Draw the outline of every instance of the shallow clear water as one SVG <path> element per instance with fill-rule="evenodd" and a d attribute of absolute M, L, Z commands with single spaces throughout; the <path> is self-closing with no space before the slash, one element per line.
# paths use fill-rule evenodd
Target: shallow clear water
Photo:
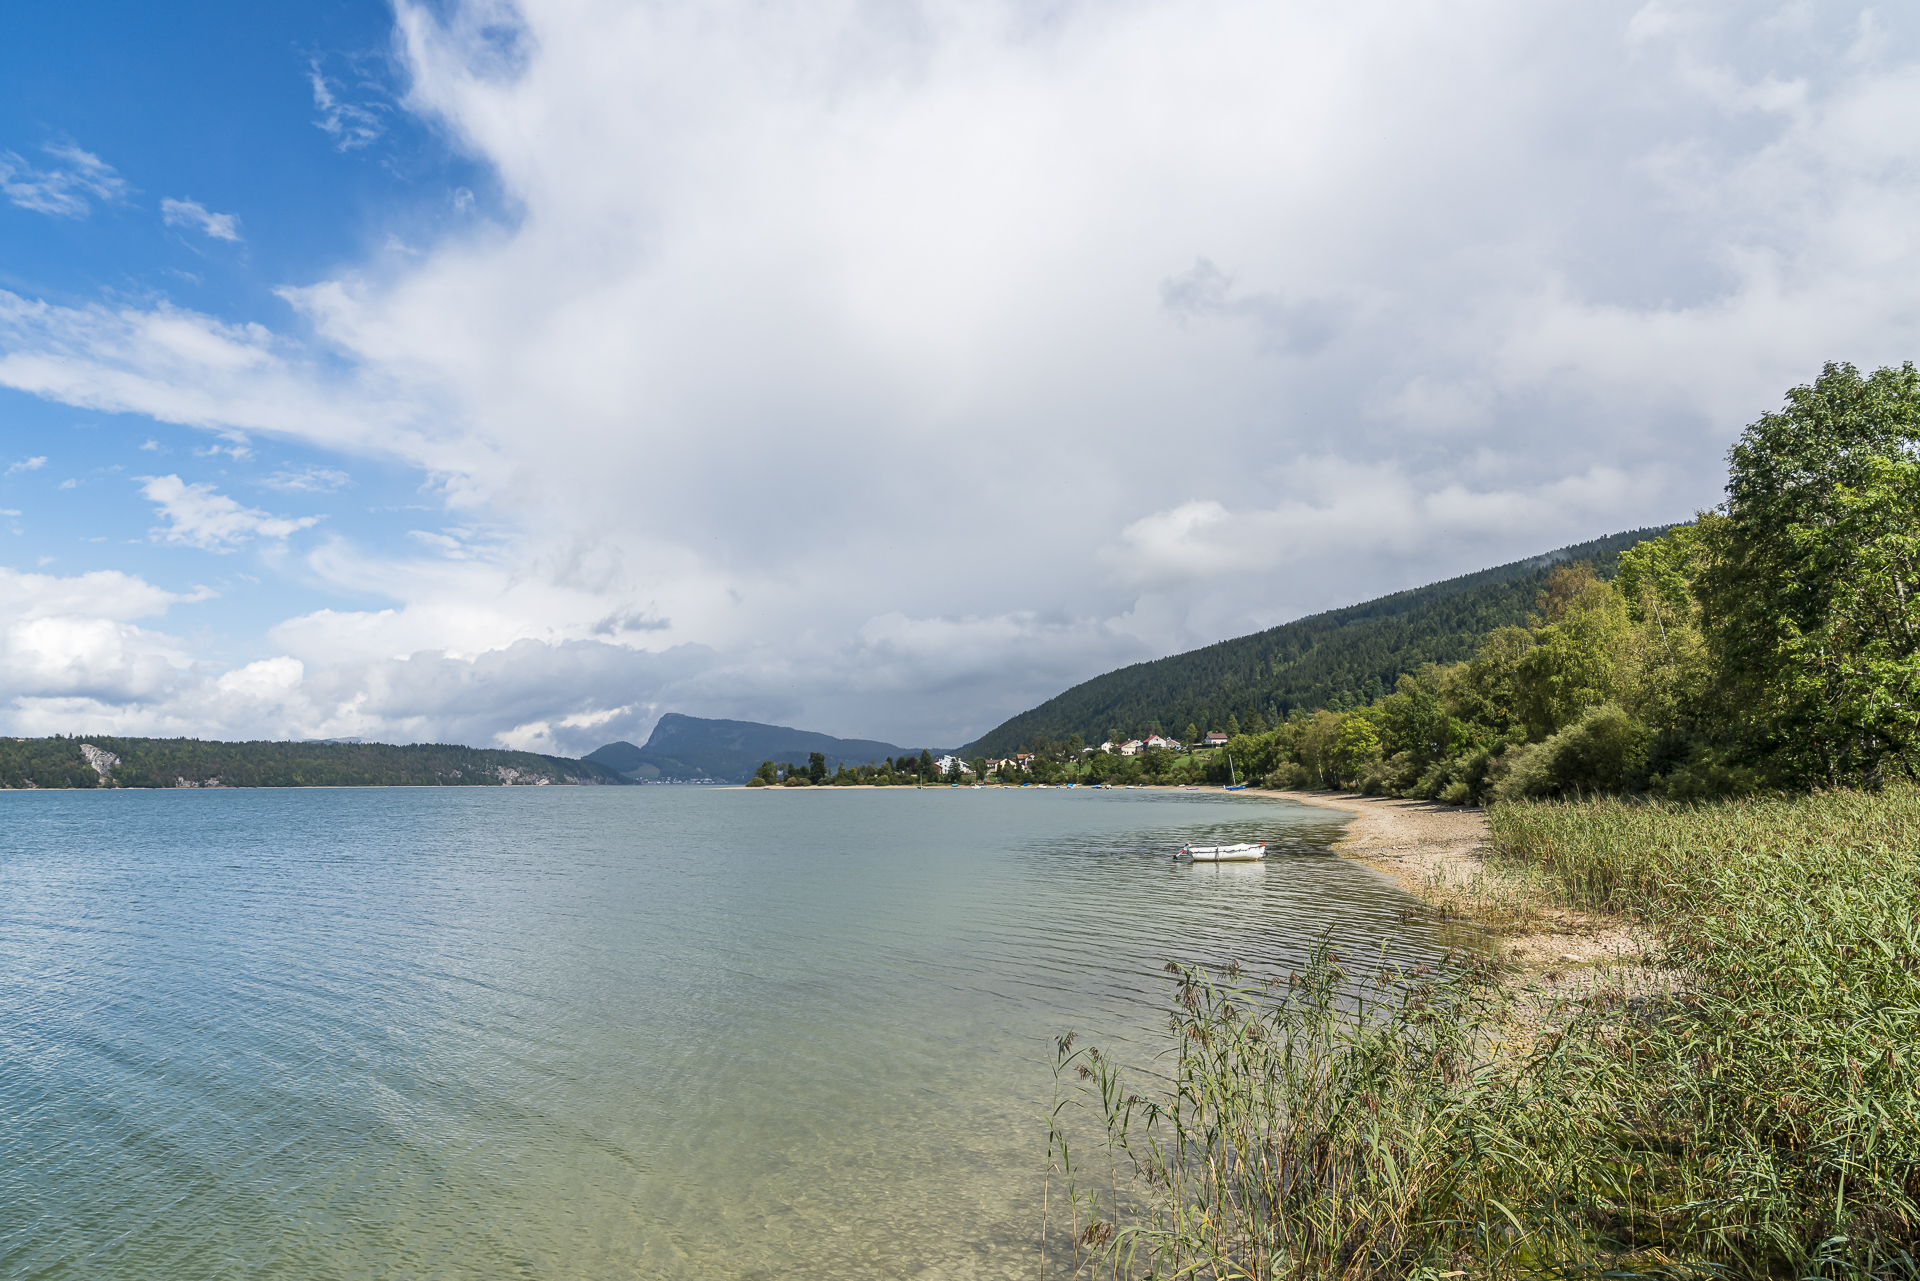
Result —
<path fill-rule="evenodd" d="M 1030 1275 L 1052 1037 L 1071 1028 L 1145 1056 L 1169 990 L 1160 966 L 1170 958 L 1285 972 L 1320 934 L 1412 961 L 1441 951 L 1431 931 L 1401 922 L 1407 898 L 1369 871 L 1325 853 L 1344 817 L 1267 798 L 1132 791 L 557 789 L 0 793 L 0 1276 L 870 1277 Z M 1267 865 L 1176 867 L 1168 854 L 1183 840 L 1277 842 Z"/>

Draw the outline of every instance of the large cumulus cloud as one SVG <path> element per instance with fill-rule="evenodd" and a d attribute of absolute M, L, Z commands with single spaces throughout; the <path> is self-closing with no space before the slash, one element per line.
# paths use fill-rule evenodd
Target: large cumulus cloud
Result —
<path fill-rule="evenodd" d="M 1679 518 L 1716 498 L 1721 453 L 1736 430 L 1833 357 L 1870 365 L 1915 354 L 1920 80 L 1910 15 L 1829 5 L 1602 4 L 1566 9 L 1491 0 L 1448 5 L 1278 3 L 655 5 L 596 0 L 397 7 L 408 105 L 497 172 L 504 203 L 442 242 L 286 288 L 289 321 L 276 332 L 174 308 L 74 307 L 0 296 L 0 382 L 68 402 L 396 458 L 422 470 L 461 530 L 423 529 L 406 545 L 368 545 L 334 520 L 301 572 L 391 601 L 383 610 L 309 609 L 271 634 L 285 676 L 324 726 L 375 704 L 404 732 L 572 744 L 645 726 L 662 705 L 917 741 L 954 742 L 1098 669 L 1621 528 Z"/>

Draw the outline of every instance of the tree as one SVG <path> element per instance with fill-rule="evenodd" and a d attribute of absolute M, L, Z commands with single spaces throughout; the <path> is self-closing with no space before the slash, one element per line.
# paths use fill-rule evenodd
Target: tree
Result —
<path fill-rule="evenodd" d="M 808 763 L 806 772 L 811 782 L 816 785 L 820 784 L 828 777 L 828 771 L 824 754 L 816 751 L 809 754 Z"/>
<path fill-rule="evenodd" d="M 764 760 L 756 771 L 755 776 L 764 783 L 770 784 L 778 781 L 778 772 L 775 763 L 770 760 Z"/>
<path fill-rule="evenodd" d="M 1621 554 L 1619 574 L 1613 583 L 1635 628 L 1623 655 L 1618 679 L 1621 705 L 1634 717 L 1665 736 L 1675 747 L 1695 730 L 1708 714 L 1704 699 L 1711 673 L 1695 588 L 1713 525 L 1723 518 L 1713 513 L 1699 513 L 1694 525 L 1682 526 Z"/>
<path fill-rule="evenodd" d="M 922 779 L 931 780 L 935 774 L 935 762 L 929 749 L 924 749 L 917 760 L 917 773 Z"/>
<path fill-rule="evenodd" d="M 1366 717 L 1351 713 L 1342 720 L 1328 757 L 1336 781 L 1344 785 L 1357 782 L 1369 766 L 1380 759 L 1381 745 L 1376 729 Z"/>
<path fill-rule="evenodd" d="M 1229 714 L 1226 731 L 1230 738 L 1239 735 L 1240 731 L 1240 725 L 1236 716 Z"/>
<path fill-rule="evenodd" d="M 1618 662 L 1629 623 L 1624 604 L 1610 586 L 1589 574 L 1569 574 L 1551 581 L 1542 596 L 1548 622 L 1535 634 L 1535 643 L 1515 667 L 1515 706 L 1531 740 L 1539 741 L 1578 721 L 1587 710 L 1612 700 L 1617 692 Z"/>
<path fill-rule="evenodd" d="M 1920 448 L 1920 375 L 1911 363 L 1863 377 L 1853 365 L 1829 363 L 1814 384 L 1790 390 L 1782 411 L 1761 415 L 1732 447 L 1724 519 L 1703 527 L 1704 564 L 1696 582 L 1719 707 L 1729 724 L 1729 740 L 1782 779 L 1838 784 L 1871 778 L 1890 762 L 1911 773 L 1916 731 L 1913 670 L 1916 624 L 1913 542 L 1920 520 L 1915 504 L 1915 451 Z"/>
<path fill-rule="evenodd" d="M 1532 633 L 1521 627 L 1502 627 L 1489 634 L 1472 660 L 1450 671 L 1442 682 L 1452 716 L 1485 726 L 1498 738 L 1521 731 L 1521 722 L 1515 714 L 1520 667 L 1536 644 Z"/>
<path fill-rule="evenodd" d="M 1379 734 L 1382 752 L 1389 757 L 1404 752 L 1408 754 L 1408 764 L 1416 776 L 1436 761 L 1450 755 L 1455 745 L 1454 721 L 1439 693 L 1439 677 L 1430 664 L 1422 675 L 1403 675 L 1399 680 L 1396 692 L 1383 698 L 1379 705 Z"/>
<path fill-rule="evenodd" d="M 1199 731 L 1196 725 L 1190 721 L 1185 730 L 1185 745 L 1190 751 L 1196 744 L 1199 737 Z"/>
<path fill-rule="evenodd" d="M 1148 746 L 1139 755 L 1140 767 L 1146 777 L 1157 780 L 1165 773 L 1167 766 L 1167 754 L 1162 748 Z"/>

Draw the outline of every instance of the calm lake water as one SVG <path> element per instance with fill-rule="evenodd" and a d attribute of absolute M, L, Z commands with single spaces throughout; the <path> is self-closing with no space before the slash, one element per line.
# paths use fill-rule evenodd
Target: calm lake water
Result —
<path fill-rule="evenodd" d="M 755 791 L 654 787 L 1 793 L 0 811 L 0 1274 L 9 1277 L 946 1277 L 1031 1275 L 1052 1037 L 1071 1029 L 1145 1057 L 1168 997 L 1164 961 L 1241 962 L 1284 974 L 1320 934 L 1415 961 L 1441 952 L 1430 930 L 1401 923 L 1407 898 L 1373 873 L 1325 853 L 1343 815 L 1243 795 L 1019 790 Z M 1265 866 L 1173 866 L 1178 842 L 1276 841 Z"/>

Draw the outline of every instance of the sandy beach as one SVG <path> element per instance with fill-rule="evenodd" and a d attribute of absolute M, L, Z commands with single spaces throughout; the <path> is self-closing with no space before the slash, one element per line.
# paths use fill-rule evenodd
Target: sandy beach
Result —
<path fill-rule="evenodd" d="M 1347 811 L 1355 816 L 1347 834 L 1334 846 L 1335 852 L 1379 870 L 1400 882 L 1408 891 L 1440 907 L 1458 910 L 1472 920 L 1477 886 L 1491 874 L 1485 860 L 1488 831 L 1484 809 L 1423 800 L 1403 800 L 1344 793 L 1286 792 L 1263 793 L 1311 805 Z M 1516 967 L 1522 984 L 1543 982 L 1558 995 L 1568 995 L 1567 988 L 1597 981 L 1601 971 L 1623 966 L 1644 967 L 1648 940 L 1643 932 L 1618 922 L 1560 908 L 1544 908 L 1528 919 L 1525 928 L 1507 932 L 1492 921 L 1475 922 L 1500 931 L 1500 953 Z"/>

